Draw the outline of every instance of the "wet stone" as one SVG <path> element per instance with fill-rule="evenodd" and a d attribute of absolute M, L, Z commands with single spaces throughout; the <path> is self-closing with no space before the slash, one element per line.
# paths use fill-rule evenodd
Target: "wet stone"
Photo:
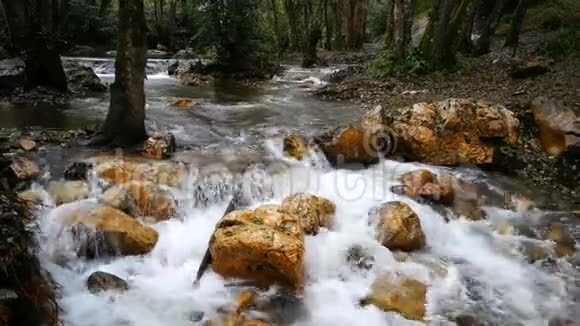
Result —
<path fill-rule="evenodd" d="M 64 178 L 67 180 L 74 181 L 83 180 L 87 180 L 88 175 L 89 171 L 93 168 L 93 164 L 88 162 L 75 162 L 66 167 L 64 174 Z"/>
<path fill-rule="evenodd" d="M 105 272 L 97 271 L 90 275 L 87 281 L 87 287 L 91 293 L 97 293 L 102 291 L 113 290 L 118 290 L 123 291 L 128 289 L 128 283 L 124 280 L 115 275 Z"/>

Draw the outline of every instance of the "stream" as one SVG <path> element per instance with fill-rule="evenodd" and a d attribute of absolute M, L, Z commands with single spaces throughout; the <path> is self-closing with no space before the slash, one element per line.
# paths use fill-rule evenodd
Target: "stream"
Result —
<path fill-rule="evenodd" d="M 436 173 L 444 171 L 468 180 L 486 183 L 500 194 L 513 190 L 518 181 L 491 175 L 475 168 L 465 167 L 451 169 L 385 160 L 365 169 L 333 169 L 320 154 L 301 162 L 285 158 L 282 152 L 282 138 L 292 132 L 313 136 L 322 130 L 358 120 L 362 114 L 358 106 L 345 103 L 323 102 L 308 94 L 322 85 L 324 78 L 333 69 L 302 69 L 290 64 L 282 75 L 271 80 L 246 86 L 219 83 L 214 87 L 189 87 L 166 75 L 167 60 L 152 60 L 147 64 L 147 128 L 172 131 L 182 150 L 173 157 L 191 168 L 179 187 L 169 188 L 178 202 L 176 218 L 150 225 L 160 234 L 154 250 L 146 255 L 90 260 L 75 258 L 62 262 L 57 258 L 74 252 L 67 240 L 56 232 L 59 219 L 66 211 L 94 203 L 102 188 L 102 180 L 91 178 L 91 198 L 55 207 L 49 198 L 38 212 L 42 263 L 61 286 L 62 319 L 67 326 L 112 326 L 203 325 L 194 317 L 203 313 L 203 320 L 215 319 L 220 308 L 235 301 L 239 288 L 227 286 L 231 282 L 208 270 L 197 289 L 192 284 L 214 228 L 226 208 L 236 182 L 240 182 L 247 208 L 267 203 L 280 203 L 284 197 L 297 192 L 307 192 L 325 197 L 337 204 L 333 226 L 306 238 L 305 261 L 306 285 L 302 298 L 304 309 L 293 313 L 291 325 L 421 325 L 393 313 L 386 313 L 373 306 L 360 306 L 373 281 L 387 270 L 402 273 L 428 285 L 426 320 L 433 325 L 454 325 L 448 320 L 457 315 L 469 315 L 493 325 L 546 325 L 554 317 L 580 320 L 580 271 L 564 259 L 545 264 L 539 262 L 531 264 L 517 249 L 524 241 L 533 241 L 517 235 L 500 235 L 494 230 L 501 221 L 535 224 L 547 219 L 571 223 L 566 215 L 534 209 L 520 213 L 496 207 L 483 207 L 489 218 L 481 221 L 453 220 L 446 222 L 440 212 L 429 206 L 391 192 L 390 187 L 397 184 L 400 174 L 424 167 Z M 419 216 L 427 245 L 412 261 L 398 262 L 390 251 L 375 240 L 374 227 L 368 223 L 368 212 L 385 202 L 394 200 L 408 203 Z M 78 98 L 63 108 L 12 108 L 0 110 L 0 127 L 38 127 L 71 129 L 103 121 L 108 107 L 108 94 L 96 97 Z M 109 272 L 129 281 L 129 291 L 90 294 L 85 281 L 95 271 Z M 89 150 L 71 152 L 63 149 L 46 154 L 44 158 L 51 169 L 44 180 L 56 177 L 65 164 L 95 155 Z M 354 245 L 365 247 L 375 260 L 372 269 L 356 269 L 346 263 L 347 250 Z M 114 79 L 113 60 L 93 58 L 65 58 L 90 65 L 107 84 Z M 190 109 L 172 105 L 180 98 L 188 98 L 200 103 Z M 578 238 L 580 230 L 576 225 L 573 233 Z M 41 182 L 33 187 L 43 189 Z"/>

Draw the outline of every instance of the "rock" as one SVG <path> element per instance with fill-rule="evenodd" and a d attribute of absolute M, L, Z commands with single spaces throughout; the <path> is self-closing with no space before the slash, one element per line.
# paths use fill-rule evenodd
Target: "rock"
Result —
<path fill-rule="evenodd" d="M 16 89 L 24 86 L 25 78 L 25 63 L 22 59 L 18 58 L 8 59 L 0 60 L 0 92 L 5 91 L 10 92 Z"/>
<path fill-rule="evenodd" d="M 487 140 L 502 141 L 512 144 L 517 141 L 519 121 L 514 118 L 514 114 L 501 105 L 493 105 L 485 102 L 467 99 L 449 99 L 445 101 L 433 103 L 418 103 L 412 106 L 396 110 L 389 110 L 383 109 L 382 113 L 397 139 L 396 153 L 401 155 L 407 159 L 435 165 L 486 164 L 493 162 L 495 146 Z"/>
<path fill-rule="evenodd" d="M 438 177 L 429 171 L 424 169 L 413 171 L 401 175 L 400 180 L 402 184 L 402 190 L 403 194 L 415 199 L 421 199 L 436 203 L 441 203 L 445 205 L 449 205 L 453 204 L 454 198 L 454 191 L 450 181 L 448 179 L 442 180 L 444 182 L 439 182 Z"/>
<path fill-rule="evenodd" d="M 375 258 L 369 254 L 368 249 L 365 248 L 359 245 L 355 245 L 350 247 L 348 251 L 346 260 L 350 265 L 359 269 L 363 269 L 368 270 L 372 268 L 375 262 Z"/>
<path fill-rule="evenodd" d="M 569 319 L 557 318 L 553 318 L 548 322 L 548 326 L 577 326 L 578 324 L 574 321 Z"/>
<path fill-rule="evenodd" d="M 335 205 L 329 200 L 322 197 L 318 197 L 314 195 L 303 193 L 296 193 L 284 199 L 281 205 L 281 209 L 290 214 L 298 217 L 305 233 L 315 235 L 318 233 L 320 227 L 328 227 L 332 221 L 331 219 L 335 211 Z"/>
<path fill-rule="evenodd" d="M 477 320 L 475 317 L 467 315 L 460 315 L 454 318 L 456 319 L 454 320 L 457 325 L 458 326 L 485 326 L 485 324 Z"/>
<path fill-rule="evenodd" d="M 147 181 L 159 184 L 175 187 L 180 185 L 182 179 L 186 174 L 183 168 L 178 164 L 163 161 L 155 162 L 138 162 L 120 159 L 111 159 L 95 165 L 95 171 L 98 176 L 116 184 L 123 184 L 132 181 Z"/>
<path fill-rule="evenodd" d="M 191 100 L 193 99 L 178 99 L 173 105 L 177 106 L 181 108 L 190 108 L 201 105 L 199 104 L 201 103 Z"/>
<path fill-rule="evenodd" d="M 34 140 L 23 138 L 19 140 L 19 143 L 20 147 L 26 151 L 30 151 L 36 148 L 37 143 Z"/>
<path fill-rule="evenodd" d="M 422 283 L 416 280 L 410 279 L 402 276 L 388 274 L 377 279 L 372 286 L 371 293 L 364 301 L 369 304 L 372 304 L 385 311 L 390 312 L 397 312 L 407 319 L 422 321 L 425 315 L 425 310 L 427 287 Z"/>
<path fill-rule="evenodd" d="M 297 134 L 292 134 L 285 137 L 283 141 L 283 151 L 285 156 L 293 158 L 297 160 L 301 160 L 307 155 L 308 149 L 308 144 L 305 138 Z"/>
<path fill-rule="evenodd" d="M 81 181 L 51 181 L 47 187 L 47 191 L 56 205 L 60 205 L 84 199 L 89 197 L 90 192 L 88 183 Z"/>
<path fill-rule="evenodd" d="M 274 205 L 265 205 L 253 211 L 235 211 L 228 214 L 218 223 L 210 241 L 209 248 L 211 254 L 213 271 L 225 277 L 233 277 L 254 281 L 258 286 L 265 287 L 276 284 L 299 290 L 304 288 L 304 272 L 303 268 L 304 248 L 304 242 L 303 231 L 298 218 L 279 209 Z"/>
<path fill-rule="evenodd" d="M 64 217 L 64 222 L 72 227 L 74 237 L 78 250 L 77 255 L 89 258 L 94 258 L 98 256 L 121 255 L 141 255 L 150 252 L 154 247 L 158 239 L 158 234 L 154 229 L 142 224 L 137 220 L 119 210 L 109 207 L 103 206 L 99 206 L 75 211 Z"/>
<path fill-rule="evenodd" d="M 69 88 L 71 90 L 74 92 L 103 92 L 107 91 L 107 87 L 104 85 L 100 79 L 95 73 L 91 67 L 85 66 L 75 61 L 67 60 L 63 60 L 63 66 L 66 75 Z"/>
<path fill-rule="evenodd" d="M 97 52 L 96 49 L 90 46 L 84 45 L 76 45 L 67 51 L 67 55 L 69 56 L 78 57 L 93 57 L 97 56 Z"/>
<path fill-rule="evenodd" d="M 88 162 L 75 162 L 66 167 L 64 172 L 64 176 L 65 180 L 75 181 L 82 180 L 87 180 L 89 171 L 93 169 L 93 164 Z"/>
<path fill-rule="evenodd" d="M 522 248 L 521 249 L 522 253 L 527 259 L 529 263 L 533 263 L 544 260 L 550 257 L 549 249 L 543 246 L 527 242 L 522 244 Z"/>
<path fill-rule="evenodd" d="M 536 232 L 529 226 L 524 224 L 520 224 L 512 223 L 505 221 L 501 221 L 496 228 L 497 233 L 503 235 L 512 235 L 523 236 L 532 239 L 538 239 Z"/>
<path fill-rule="evenodd" d="M 174 135 L 169 132 L 165 133 L 155 132 L 145 141 L 143 153 L 145 157 L 155 159 L 162 159 L 169 158 L 175 151 L 176 146 L 175 139 Z"/>
<path fill-rule="evenodd" d="M 170 60 L 168 64 L 167 72 L 169 76 L 173 76 L 177 74 L 178 69 L 180 65 L 179 61 L 177 60 Z"/>
<path fill-rule="evenodd" d="M 115 290 L 123 291 L 128 290 L 128 283 L 124 280 L 115 275 L 100 271 L 98 271 L 91 274 L 87 280 L 87 287 L 91 293 L 96 293 L 104 291 Z"/>
<path fill-rule="evenodd" d="M 421 228 L 421 224 L 418 216 L 407 204 L 400 202 L 390 202 L 385 204 L 379 209 L 378 214 L 379 220 L 377 230 L 378 230 L 377 239 L 382 245 L 392 250 L 412 251 L 420 249 L 425 246 L 425 236 Z"/>
<path fill-rule="evenodd" d="M 180 50 L 173 55 L 172 58 L 177 59 L 193 59 L 195 58 L 195 54 L 192 48 L 187 48 L 189 49 L 184 49 Z"/>
<path fill-rule="evenodd" d="M 175 214 L 175 201 L 171 194 L 163 189 L 158 185 L 151 182 L 146 182 L 134 181 L 126 184 L 114 186 L 110 188 L 101 196 L 101 200 L 109 206 L 116 208 L 134 216 L 150 217 L 157 221 L 167 220 Z"/>
<path fill-rule="evenodd" d="M 570 147 L 575 145 L 580 144 L 580 131 L 579 116 L 572 109 L 565 107 L 562 103 L 544 98 L 535 98 L 531 104 L 531 108 L 535 123 L 539 130 L 540 141 L 545 152 L 549 155 L 555 156 L 560 154 Z"/>
<path fill-rule="evenodd" d="M 550 70 L 543 60 L 539 58 L 531 58 L 529 59 L 520 60 L 512 64 L 511 73 L 512 78 L 528 78 L 537 76 L 546 73 Z"/>
<path fill-rule="evenodd" d="M 20 182 L 24 181 L 28 181 L 37 177 L 40 173 L 40 169 L 38 165 L 34 162 L 29 159 L 22 156 L 16 156 L 8 159 L 4 159 L 0 158 L 0 181 L 4 178 L 8 184 L 13 187 Z"/>
<path fill-rule="evenodd" d="M 314 142 L 318 145 L 331 164 L 352 163 L 371 164 L 376 163 L 383 154 L 383 150 L 388 147 L 391 141 L 390 139 L 383 139 L 384 134 L 376 134 L 367 132 L 360 127 L 350 125 L 348 126 L 340 127 L 328 132 L 314 138 Z"/>
<path fill-rule="evenodd" d="M 40 205 L 42 202 L 42 197 L 40 193 L 32 190 L 26 190 L 28 191 L 20 192 L 17 196 L 18 198 L 23 201 L 30 203 L 34 205 Z"/>
<path fill-rule="evenodd" d="M 549 240 L 555 242 L 555 252 L 558 257 L 569 256 L 573 256 L 576 252 L 574 239 L 568 232 L 565 225 L 558 223 L 554 223 L 548 227 L 548 229 L 544 231 L 543 237 L 545 240 Z"/>
<path fill-rule="evenodd" d="M 167 52 L 159 50 L 154 49 L 151 49 L 147 50 L 147 58 L 158 59 L 164 59 L 169 57 L 169 55 Z"/>

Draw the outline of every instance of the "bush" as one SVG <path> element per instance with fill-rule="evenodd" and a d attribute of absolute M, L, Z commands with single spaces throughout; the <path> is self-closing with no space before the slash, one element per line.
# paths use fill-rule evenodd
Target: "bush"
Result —
<path fill-rule="evenodd" d="M 389 49 L 386 49 L 382 51 L 372 64 L 370 72 L 371 76 L 376 79 L 382 79 L 399 73 L 414 74 L 424 74 L 429 72 L 430 68 L 429 64 L 425 57 L 419 49 L 417 47 L 407 54 L 406 58 L 402 64 L 395 64 L 395 60 L 393 52 Z"/>
<path fill-rule="evenodd" d="M 568 59 L 580 62 L 580 31 L 576 29 L 564 29 L 550 36 L 541 52 L 543 54 L 559 60 Z"/>

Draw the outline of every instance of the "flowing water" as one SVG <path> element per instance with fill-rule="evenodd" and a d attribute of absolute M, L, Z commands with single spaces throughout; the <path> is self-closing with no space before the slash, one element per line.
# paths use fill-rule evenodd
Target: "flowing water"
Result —
<path fill-rule="evenodd" d="M 526 239 L 518 236 L 500 235 L 493 230 L 501 220 L 535 222 L 548 213 L 537 210 L 519 213 L 496 207 L 485 207 L 489 220 L 474 222 L 461 219 L 446 222 L 441 213 L 428 206 L 390 192 L 401 174 L 421 167 L 440 172 L 442 168 L 386 160 L 365 169 L 334 169 L 321 157 L 315 153 L 305 162 L 290 161 L 282 156 L 282 137 L 290 132 L 312 135 L 326 128 L 357 120 L 362 115 L 358 108 L 349 104 L 321 102 L 307 94 L 322 84 L 321 78 L 331 70 L 303 70 L 292 66 L 281 76 L 270 81 L 251 86 L 220 85 L 196 88 L 183 86 L 164 74 L 166 61 L 160 60 L 149 64 L 146 84 L 148 127 L 174 131 L 178 144 L 187 149 L 175 155 L 177 160 L 187 162 L 190 171 L 180 187 L 170 189 L 178 200 L 177 216 L 168 221 L 151 224 L 160 234 L 159 240 L 152 252 L 144 256 L 86 260 L 76 258 L 67 237 L 59 233 L 61 218 L 67 211 L 94 202 L 95 198 L 54 207 L 47 198 L 45 207 L 38 211 L 41 229 L 42 262 L 62 287 L 61 303 L 65 325 L 82 326 L 136 325 L 202 325 L 194 318 L 203 312 L 205 320 L 215 318 L 220 308 L 234 302 L 239 289 L 209 270 L 197 288 L 191 285 L 215 225 L 221 217 L 235 188 L 242 188 L 246 205 L 251 208 L 264 203 L 278 203 L 287 195 L 302 191 L 324 196 L 336 204 L 335 220 L 331 228 L 313 236 L 306 236 L 306 287 L 301 299 L 305 308 L 290 312 L 293 325 L 419 325 L 393 313 L 385 313 L 372 306 L 361 307 L 359 301 L 367 294 L 374 279 L 386 271 L 395 271 L 429 284 L 426 320 L 433 325 L 447 325 L 448 319 L 459 314 L 470 315 L 494 325 L 546 325 L 553 316 L 580 320 L 580 307 L 576 301 L 578 273 L 570 263 L 562 260 L 547 265 L 530 264 L 517 249 Z M 390 251 L 375 241 L 373 226 L 368 223 L 368 212 L 382 203 L 394 200 L 406 202 L 418 213 L 428 246 L 408 262 L 398 262 Z M 74 100 L 67 109 L 57 111 L 69 120 L 51 125 L 56 128 L 73 128 L 82 123 L 101 121 L 106 113 L 108 100 L 106 95 Z M 86 278 L 94 271 L 110 272 L 129 281 L 130 289 L 124 293 L 110 292 L 94 295 L 87 290 Z M 346 262 L 347 250 L 354 245 L 364 246 L 375 259 L 372 270 L 355 269 Z M 78 59 L 94 67 L 104 81 L 111 82 L 113 77 L 111 59 Z M 501 187 L 492 177 L 474 168 L 447 170 L 466 179 L 485 182 Z M 171 105 L 179 97 L 191 98 L 201 104 L 188 110 Z M 89 153 L 62 153 L 57 160 L 72 161 Z M 91 185 L 94 196 L 101 192 L 102 182 L 93 178 Z M 29 120 L 20 123 L 31 125 L 42 122 Z M 52 158 L 52 166 L 63 165 Z"/>

